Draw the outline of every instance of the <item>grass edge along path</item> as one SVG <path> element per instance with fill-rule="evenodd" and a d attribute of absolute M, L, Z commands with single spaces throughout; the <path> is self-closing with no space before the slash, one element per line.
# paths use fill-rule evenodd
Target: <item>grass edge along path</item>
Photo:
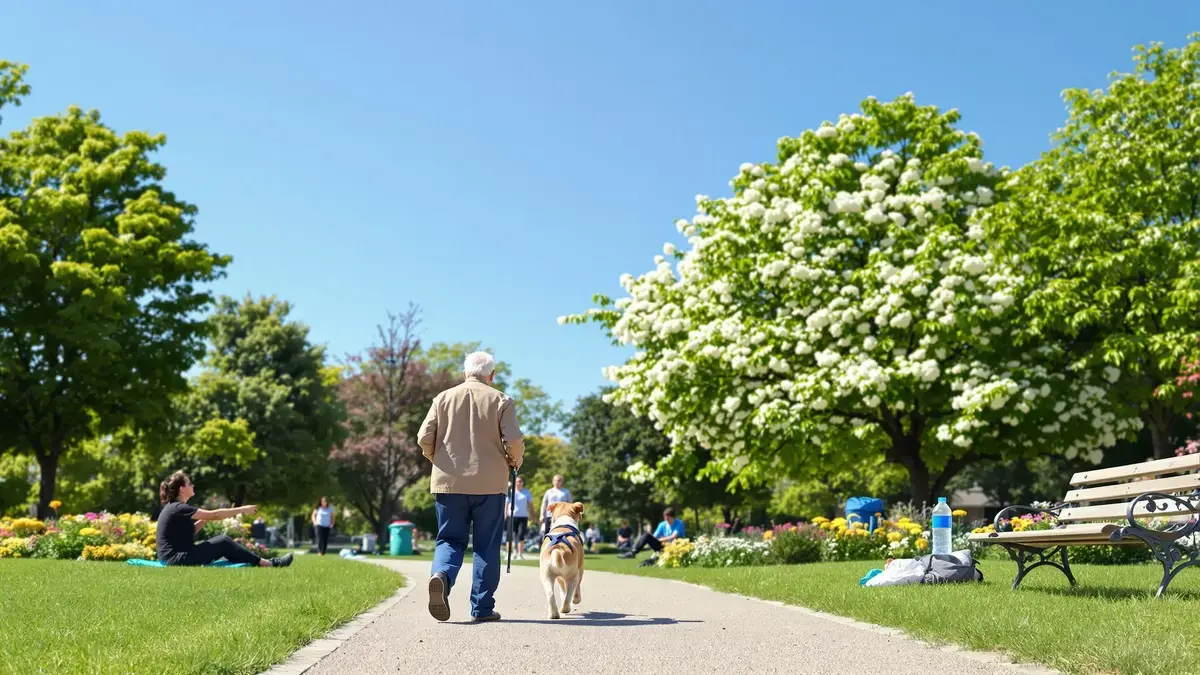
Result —
<path fill-rule="evenodd" d="M 291 653 L 375 606 L 405 584 L 403 577 L 392 569 L 329 557 L 299 556 L 289 569 L 140 568 L 120 563 L 76 561 L 0 559 L 0 673 L 258 673 L 287 659 Z"/>
<path fill-rule="evenodd" d="M 1051 569 L 1034 570 L 1016 592 L 1010 588 L 1016 568 L 1010 560 L 985 559 L 977 562 L 986 579 L 981 583 L 863 589 L 857 582 L 870 569 L 883 563 L 867 561 L 776 566 L 709 568 L 681 568 L 637 567 L 637 562 L 608 555 L 588 555 L 584 569 L 688 582 L 718 591 L 778 602 L 904 631 L 907 636 L 936 644 L 950 644 L 973 650 L 1003 653 L 1018 661 L 1035 663 L 1070 674 L 1177 675 L 1200 674 L 1200 642 L 1195 627 L 1200 598 L 1200 569 L 1184 570 L 1173 582 L 1166 598 L 1152 597 L 1162 576 L 1158 563 L 1114 566 L 1072 565 L 1079 586 L 1071 588 L 1061 573 Z M 526 561 L 513 560 L 513 566 L 537 566 L 536 554 Z M 883 639 L 864 632 L 863 649 L 869 649 L 871 639 Z"/>

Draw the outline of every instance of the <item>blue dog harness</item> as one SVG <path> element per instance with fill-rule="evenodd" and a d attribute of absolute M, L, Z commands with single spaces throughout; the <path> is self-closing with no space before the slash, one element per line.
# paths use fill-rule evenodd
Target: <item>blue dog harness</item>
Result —
<path fill-rule="evenodd" d="M 573 545 L 569 538 L 573 536 L 578 538 L 581 543 L 583 540 L 583 536 L 576 526 L 568 525 L 561 525 L 555 527 L 567 529 L 564 531 L 544 534 L 543 541 L 549 540 L 548 548 L 561 544 L 566 546 L 568 550 L 573 551 Z"/>

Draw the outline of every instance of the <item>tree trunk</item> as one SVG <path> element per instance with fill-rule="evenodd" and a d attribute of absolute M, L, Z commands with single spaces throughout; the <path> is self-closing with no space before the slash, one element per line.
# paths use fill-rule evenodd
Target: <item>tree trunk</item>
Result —
<path fill-rule="evenodd" d="M 1146 417 L 1145 422 L 1150 432 L 1155 459 L 1164 459 L 1174 455 L 1170 433 L 1170 412 L 1161 406 L 1152 403 Z"/>
<path fill-rule="evenodd" d="M 381 503 L 379 513 L 379 517 L 377 526 L 378 544 L 381 550 L 386 550 L 390 545 L 390 538 L 389 527 L 391 520 L 391 505 L 386 497 Z"/>
<path fill-rule="evenodd" d="M 700 530 L 700 522 L 698 510 L 694 505 L 692 508 L 694 516 L 695 522 L 695 529 L 692 536 L 693 538 L 699 534 Z"/>
<path fill-rule="evenodd" d="M 245 484 L 241 484 L 236 487 L 233 499 L 233 506 L 243 506 L 246 502 L 246 493 L 247 489 Z"/>
<path fill-rule="evenodd" d="M 44 519 L 49 517 L 53 514 L 49 506 L 54 497 L 58 464 L 61 447 L 57 444 L 53 444 L 48 453 L 38 453 L 38 461 L 40 469 L 40 476 L 39 495 L 37 509 L 37 518 Z"/>
<path fill-rule="evenodd" d="M 911 499 L 914 505 L 929 504 L 933 486 L 929 469 L 919 454 L 919 446 L 908 442 L 898 443 L 889 451 L 890 458 L 893 462 L 903 465 L 908 472 L 910 480 L 910 491 Z"/>

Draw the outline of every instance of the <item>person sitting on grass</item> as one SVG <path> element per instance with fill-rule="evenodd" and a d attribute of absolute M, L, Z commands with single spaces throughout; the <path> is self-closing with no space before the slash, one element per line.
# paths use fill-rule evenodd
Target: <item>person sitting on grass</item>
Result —
<path fill-rule="evenodd" d="M 635 558 L 640 551 L 647 547 L 651 548 L 656 554 L 649 560 L 654 560 L 665 544 L 685 536 L 685 531 L 683 522 L 675 517 L 674 510 L 668 507 L 663 512 L 664 520 L 660 523 L 652 534 L 647 532 L 643 533 L 632 550 L 621 554 L 621 558 Z"/>
<path fill-rule="evenodd" d="M 602 538 L 599 530 L 595 523 L 589 525 L 584 534 L 584 538 L 586 545 L 586 549 L 588 552 L 592 552 L 596 544 L 600 542 Z"/>
<path fill-rule="evenodd" d="M 616 544 L 619 552 L 626 552 L 632 550 L 633 544 L 632 536 L 633 530 L 628 520 L 622 520 L 621 525 L 617 531 L 617 539 Z"/>
<path fill-rule="evenodd" d="M 160 561 L 167 566 L 200 566 L 224 558 L 232 563 L 242 563 L 264 567 L 285 567 L 291 564 L 293 557 L 290 553 L 281 558 L 263 559 L 236 542 L 227 535 L 222 534 L 197 544 L 194 537 L 207 522 L 256 513 L 258 507 L 251 505 L 233 508 L 209 510 L 196 508 L 185 503 L 195 494 L 195 488 L 186 473 L 178 471 L 160 484 L 160 501 L 164 506 L 157 520 L 157 554 Z"/>

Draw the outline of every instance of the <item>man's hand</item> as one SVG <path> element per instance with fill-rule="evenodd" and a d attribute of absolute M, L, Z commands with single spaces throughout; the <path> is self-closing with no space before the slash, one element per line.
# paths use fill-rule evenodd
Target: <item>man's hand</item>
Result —
<path fill-rule="evenodd" d="M 516 460 L 514 460 L 510 457 L 507 457 L 507 465 L 515 469 L 519 470 L 523 462 L 523 457 Z"/>
<path fill-rule="evenodd" d="M 257 505 L 247 505 L 239 508 L 241 514 L 250 515 L 254 515 L 257 511 Z"/>

